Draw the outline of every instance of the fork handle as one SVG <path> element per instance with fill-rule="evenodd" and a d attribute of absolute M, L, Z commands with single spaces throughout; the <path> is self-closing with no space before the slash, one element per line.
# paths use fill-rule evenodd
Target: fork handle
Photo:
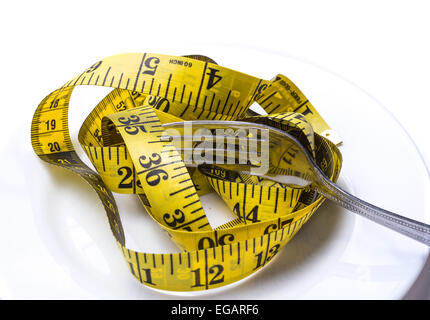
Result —
<path fill-rule="evenodd" d="M 315 189 L 325 197 L 335 202 L 341 206 L 351 211 L 367 218 L 377 223 L 429 246 L 430 246 L 430 225 L 402 216 L 378 207 L 364 201 L 345 191 L 324 176 L 320 176 L 320 181 L 314 184 Z"/>

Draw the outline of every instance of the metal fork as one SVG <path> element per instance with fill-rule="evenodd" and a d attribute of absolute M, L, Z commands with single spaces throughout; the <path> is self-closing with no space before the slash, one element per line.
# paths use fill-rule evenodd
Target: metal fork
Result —
<path fill-rule="evenodd" d="M 164 129 L 179 129 L 189 125 L 193 129 L 244 129 L 251 133 L 251 129 L 269 132 L 270 153 L 276 156 L 270 158 L 267 172 L 257 172 L 258 165 L 246 163 L 238 163 L 216 164 L 214 168 L 218 166 L 224 170 L 245 174 L 255 175 L 281 183 L 304 187 L 309 185 L 325 197 L 333 201 L 337 204 L 349 210 L 388 228 L 430 246 L 430 225 L 402 216 L 378 207 L 366 202 L 343 190 L 328 178 L 316 163 L 310 152 L 293 136 L 276 128 L 262 124 L 256 123 L 237 121 L 196 120 L 192 121 L 176 122 L 163 124 Z M 177 140 L 188 141 L 204 137 L 208 138 L 208 135 L 180 135 L 167 135 L 161 136 L 161 140 L 168 141 Z M 279 161 L 285 152 L 294 148 L 294 161 Z M 185 166 L 198 167 L 198 163 L 187 161 Z M 266 141 L 254 135 L 250 138 L 261 142 Z M 177 151 L 190 151 L 189 148 L 179 147 Z M 217 145 L 216 150 L 221 151 L 230 151 Z M 244 151 L 235 147 L 238 155 Z M 255 155 L 261 154 L 261 149 L 255 153 Z"/>

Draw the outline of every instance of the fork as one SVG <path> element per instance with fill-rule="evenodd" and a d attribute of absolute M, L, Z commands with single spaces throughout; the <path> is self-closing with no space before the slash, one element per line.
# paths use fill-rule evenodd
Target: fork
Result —
<path fill-rule="evenodd" d="M 264 131 L 269 133 L 269 140 L 261 139 L 253 134 L 251 138 L 261 143 L 269 143 L 271 152 L 278 157 L 269 157 L 269 166 L 267 172 L 257 172 L 258 165 L 246 163 L 237 163 L 217 164 L 217 166 L 232 173 L 254 175 L 281 183 L 300 187 L 311 186 L 320 194 L 346 209 L 369 219 L 379 224 L 408 237 L 430 246 L 430 225 L 400 215 L 378 207 L 362 200 L 342 189 L 328 178 L 317 164 L 309 151 L 292 135 L 279 129 L 263 124 L 239 121 L 196 120 L 189 121 L 166 123 L 162 125 L 164 129 L 177 129 L 188 125 L 193 129 L 243 129 L 251 133 L 250 129 Z M 167 135 L 159 137 L 163 141 L 171 141 L 175 139 L 186 141 L 208 137 L 208 135 Z M 295 150 L 294 161 L 283 163 L 280 159 L 291 146 Z M 196 167 L 202 164 L 190 161 L 185 161 L 186 167 Z M 190 151 L 190 148 L 177 147 L 177 151 Z M 223 149 L 218 146 L 216 152 L 231 151 L 231 149 Z M 254 151 L 254 156 L 262 153 Z M 245 151 L 238 149 L 238 153 Z"/>

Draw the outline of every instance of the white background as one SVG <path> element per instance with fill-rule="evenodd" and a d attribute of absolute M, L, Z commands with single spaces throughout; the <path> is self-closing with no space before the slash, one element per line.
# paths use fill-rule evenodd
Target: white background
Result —
<path fill-rule="evenodd" d="M 192 54 L 185 49 L 190 44 L 227 44 L 281 53 L 311 63 L 336 74 L 359 87 L 378 101 L 395 116 L 416 144 L 429 168 L 430 166 L 430 147 L 428 130 L 430 118 L 429 88 L 430 84 L 430 5 L 428 1 L 249 1 L 118 1 L 75 1 L 10 1 L 2 3 L 0 14 L 1 49 L 0 53 L 1 133 L 0 148 L 12 142 L 18 130 L 27 130 L 30 144 L 30 122 L 36 106 L 45 96 L 94 62 L 110 55 L 127 52 L 154 52 L 168 54 Z M 14 156 L 3 153 L 1 158 Z M 218 61 L 220 57 L 211 57 Z"/>

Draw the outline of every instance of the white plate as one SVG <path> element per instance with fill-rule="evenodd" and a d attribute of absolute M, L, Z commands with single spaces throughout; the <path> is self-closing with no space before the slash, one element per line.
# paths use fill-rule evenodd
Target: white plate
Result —
<path fill-rule="evenodd" d="M 202 293 L 176 294 L 155 291 L 140 284 L 132 277 L 110 232 L 103 208 L 96 195 L 84 181 L 63 169 L 47 165 L 38 159 L 32 151 L 28 131 L 22 130 L 15 135 L 17 139 L 3 147 L 2 154 L 16 155 L 2 160 L 4 171 L 0 178 L 2 202 L 6 207 L 2 219 L 0 236 L 2 257 L 0 265 L 0 298 L 113 299 L 170 299 L 185 298 L 214 299 L 399 299 L 408 290 L 423 266 L 428 250 L 425 246 L 355 215 L 327 201 L 313 217 L 267 267 L 240 283 Z M 429 188 L 429 179 L 425 166 L 412 142 L 397 122 L 384 108 L 362 91 L 341 78 L 314 66 L 289 57 L 249 49 L 217 46 L 206 46 L 202 48 L 190 47 L 159 52 L 176 55 L 198 53 L 210 56 L 221 65 L 262 78 L 269 79 L 281 72 L 295 82 L 331 126 L 344 140 L 341 150 L 344 159 L 339 185 L 356 196 L 384 208 L 420 221 L 430 223 L 430 211 L 425 195 Z M 116 195 L 129 247 L 148 252 L 176 252 L 176 248 L 144 212 L 138 201 L 132 196 Z M 76 89 L 72 97 L 70 114 L 72 137 L 80 155 L 88 163 L 76 139 L 80 124 L 98 100 L 109 91 L 104 88 L 83 87 Z M 202 199 L 210 220 L 215 225 L 219 224 L 231 214 L 219 198 L 212 194 Z M 69 79 L 57 79 L 64 82 Z"/>

